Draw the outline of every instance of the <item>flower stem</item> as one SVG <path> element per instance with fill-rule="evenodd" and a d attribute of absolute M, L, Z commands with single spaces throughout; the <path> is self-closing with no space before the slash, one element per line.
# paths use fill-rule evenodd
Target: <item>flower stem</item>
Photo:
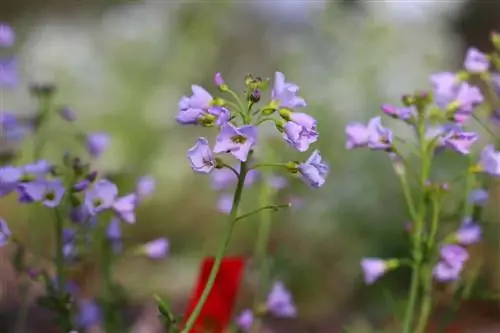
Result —
<path fill-rule="evenodd" d="M 59 291 L 63 292 L 66 287 L 66 279 L 64 267 L 64 259 L 63 246 L 64 248 L 63 239 L 63 220 L 58 209 L 56 208 L 54 209 L 56 218 L 55 228 L 56 256 L 55 262 L 56 266 L 57 278 L 56 277 L 57 284 Z"/>
<path fill-rule="evenodd" d="M 113 333 L 117 331 L 117 320 L 116 313 L 117 309 L 114 308 L 113 295 L 112 263 L 113 250 L 112 245 L 110 240 L 104 237 L 102 241 L 103 258 L 101 272 L 103 281 L 103 285 L 104 309 L 104 327 L 106 332 Z"/>
<path fill-rule="evenodd" d="M 241 215 L 236 218 L 236 221 L 238 221 L 246 218 L 261 212 L 263 212 L 262 216 L 262 220 L 266 218 L 263 216 L 269 216 L 271 212 L 275 212 L 282 208 L 289 208 L 291 204 L 283 204 L 281 205 L 268 205 L 260 207 L 260 208 L 245 214 Z M 259 227 L 259 231 L 260 233 L 260 229 Z M 267 211 L 269 212 L 264 212 Z"/>
<path fill-rule="evenodd" d="M 216 279 L 218 273 L 221 265 L 221 263 L 226 251 L 233 231 L 236 224 L 237 218 L 238 208 L 240 204 L 245 181 L 247 173 L 247 166 L 246 162 L 241 162 L 240 173 L 233 199 L 232 207 L 229 216 L 228 223 L 223 240 L 217 252 L 214 263 L 209 276 L 207 282 L 198 302 L 193 311 L 187 320 L 185 326 L 181 332 L 182 333 L 189 333 L 193 327 L 201 312 L 209 296 Z"/>

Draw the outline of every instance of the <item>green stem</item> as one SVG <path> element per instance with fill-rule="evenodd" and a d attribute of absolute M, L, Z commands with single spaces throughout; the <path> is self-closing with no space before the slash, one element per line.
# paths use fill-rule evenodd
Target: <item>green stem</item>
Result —
<path fill-rule="evenodd" d="M 105 331 L 109 333 L 113 333 L 117 331 L 117 319 L 115 314 L 116 310 L 114 307 L 113 296 L 112 262 L 113 250 L 111 241 L 104 236 L 102 242 L 103 257 L 101 270 L 103 281 L 103 292 L 102 292 L 104 300 L 104 325 Z"/>
<path fill-rule="evenodd" d="M 267 213 L 274 212 L 275 212 L 282 208 L 289 208 L 291 204 L 284 204 L 280 205 L 267 205 L 255 210 L 237 217 L 236 220 L 237 221 L 241 220 L 261 212 L 265 211 L 269 211 L 271 212 L 266 212 L 262 215 L 262 219 L 265 219 L 264 216 L 268 215 L 271 215 Z"/>
<path fill-rule="evenodd" d="M 240 174 L 233 199 L 232 207 L 229 216 L 228 223 L 223 240 L 217 252 L 213 266 L 204 289 L 193 311 L 187 320 L 186 324 L 181 333 L 186 333 L 190 332 L 199 316 L 210 294 L 220 268 L 222 260 L 228 247 L 231 236 L 236 223 L 238 208 L 240 204 L 246 176 L 248 171 L 246 162 L 241 162 Z"/>
<path fill-rule="evenodd" d="M 55 264 L 56 263 L 57 280 L 59 291 L 63 292 L 66 287 L 66 279 L 64 267 L 64 259 L 63 246 L 64 248 L 63 239 L 63 220 L 57 208 L 54 209 L 56 218 L 55 229 L 56 254 Z"/>

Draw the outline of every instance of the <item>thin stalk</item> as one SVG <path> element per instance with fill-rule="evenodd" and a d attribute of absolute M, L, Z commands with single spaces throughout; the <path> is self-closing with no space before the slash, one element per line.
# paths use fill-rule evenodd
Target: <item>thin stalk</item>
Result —
<path fill-rule="evenodd" d="M 225 254 L 235 226 L 237 217 L 238 209 L 240 204 L 246 176 L 248 171 L 246 162 L 241 162 L 240 171 L 240 178 L 239 176 L 233 199 L 233 204 L 229 215 L 227 227 L 224 234 L 223 240 L 217 252 L 214 263 L 207 282 L 198 302 L 193 311 L 187 320 L 186 324 L 181 333 L 186 333 L 190 332 L 199 316 L 208 298 L 212 289 L 221 265 L 222 260 Z"/>
<path fill-rule="evenodd" d="M 113 295 L 112 262 L 113 250 L 112 245 L 110 240 L 104 237 L 102 243 L 103 257 L 101 271 L 102 276 L 103 280 L 103 293 L 105 305 L 104 318 L 104 328 L 107 333 L 113 333 L 117 332 L 117 322 L 115 314 L 116 309 L 114 309 L 112 300 Z"/>

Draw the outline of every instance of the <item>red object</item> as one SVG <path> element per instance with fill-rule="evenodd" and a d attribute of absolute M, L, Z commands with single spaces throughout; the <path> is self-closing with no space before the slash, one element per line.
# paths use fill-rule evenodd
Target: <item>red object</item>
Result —
<path fill-rule="evenodd" d="M 222 333 L 230 323 L 240 283 L 242 279 L 245 261 L 244 257 L 226 257 L 222 259 L 220 268 L 210 293 L 193 327 L 189 333 Z M 197 283 L 190 300 L 189 305 L 183 318 L 185 323 L 193 311 L 197 304 L 205 287 L 215 260 L 212 256 L 203 260 L 201 264 L 201 269 Z"/>

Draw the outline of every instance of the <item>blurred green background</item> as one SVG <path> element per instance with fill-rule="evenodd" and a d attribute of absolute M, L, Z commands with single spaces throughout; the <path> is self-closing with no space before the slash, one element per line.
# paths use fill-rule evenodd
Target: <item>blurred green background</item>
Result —
<path fill-rule="evenodd" d="M 57 86 L 57 103 L 71 107 L 79 118 L 78 126 L 84 130 L 109 131 L 112 135 L 112 146 L 95 165 L 98 170 L 112 175 L 126 193 L 140 176 L 151 173 L 157 180 L 157 193 L 139 209 L 137 224 L 125 227 L 128 247 L 165 235 L 171 241 L 171 256 L 160 264 L 125 256 L 120 263 L 116 276 L 137 301 L 147 300 L 154 292 L 179 301 L 187 297 L 194 282 L 200 258 L 216 251 L 225 217 L 216 210 L 217 198 L 210 186 L 209 178 L 193 174 L 185 158 L 185 152 L 203 130 L 178 126 L 174 120 L 180 96 L 190 94 L 190 84 L 199 84 L 216 94 L 212 81 L 214 73 L 219 71 L 234 90 L 243 90 L 243 77 L 247 73 L 273 78 L 275 71 L 283 71 L 289 80 L 301 86 L 301 95 L 308 103 L 307 111 L 319 120 L 320 139 L 317 145 L 332 168 L 325 187 L 313 191 L 298 181 L 278 194 L 277 201 L 296 195 L 305 201 L 302 207 L 274 214 L 271 247 L 277 263 L 277 278 L 283 279 L 295 295 L 301 318 L 306 322 L 358 323 L 384 317 L 394 311 L 388 303 L 404 297 L 408 280 L 407 272 L 390 274 L 380 286 L 367 288 L 362 283 L 358 261 L 363 256 L 402 256 L 407 254 L 408 239 L 403 228 L 408 218 L 400 188 L 386 155 L 367 151 L 347 152 L 344 148 L 344 126 L 351 121 L 365 121 L 377 114 L 382 103 L 397 103 L 402 94 L 428 88 L 427 75 L 439 70 L 454 70 L 460 66 L 466 45 L 474 45 L 488 52 L 488 33 L 495 28 L 499 5 L 492 2 L 457 1 L 435 2 L 407 1 L 224 1 L 26 0 L 22 1 L 2 0 L 0 20 L 12 24 L 18 35 L 16 46 L 11 51 L 19 57 L 23 83 L 54 82 Z M 252 255 L 258 219 L 249 219 L 239 225 L 230 247 L 231 254 Z M 63 152 L 76 147 L 63 137 L 72 129 L 56 119 L 51 125 L 53 136 L 45 157 L 58 162 Z M 32 112 L 36 105 L 25 88 L 2 94 L 2 107 L 22 114 Z M 0 211 L 15 231 L 23 234 L 27 229 L 27 214 L 11 198 L 1 201 Z M 48 217 L 39 211 L 37 218 L 38 228 L 31 230 L 30 243 L 35 251 L 42 251 L 51 239 L 47 231 Z M 466 162 L 450 154 L 440 159 L 435 171 L 438 179 L 454 178 Z M 273 144 L 270 154 L 281 160 L 303 158 L 283 144 Z M 243 209 L 250 209 L 259 196 L 257 187 L 245 194 Z M 394 124 L 396 132 L 403 137 L 412 135 L 405 126 Z M 27 141 L 24 148 L 28 151 L 32 142 Z"/>

